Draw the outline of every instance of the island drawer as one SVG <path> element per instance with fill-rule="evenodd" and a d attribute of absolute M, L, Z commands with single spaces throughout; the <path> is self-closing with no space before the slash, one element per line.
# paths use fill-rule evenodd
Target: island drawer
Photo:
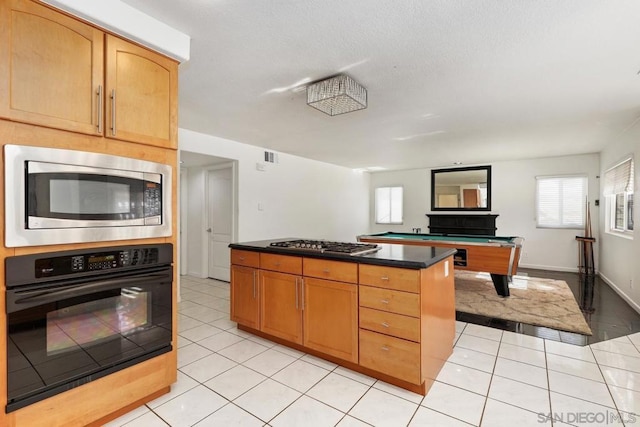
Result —
<path fill-rule="evenodd" d="M 303 261 L 303 266 L 304 276 L 351 283 L 358 283 L 358 264 L 349 262 L 333 261 L 322 259 L 307 258 L 305 257 Z"/>
<path fill-rule="evenodd" d="M 409 292 L 420 293 L 420 270 L 407 269 L 365 264 L 359 264 L 359 283 L 366 285 Z"/>
<path fill-rule="evenodd" d="M 408 340 L 420 342 L 420 319 L 412 317 L 361 307 L 359 311 L 359 328 L 365 329 Z"/>
<path fill-rule="evenodd" d="M 420 317 L 420 295 L 412 293 L 359 285 L 359 295 L 360 307 L 366 307 L 393 313 L 416 317 Z"/>
<path fill-rule="evenodd" d="M 421 375 L 420 344 L 413 342 L 361 329 L 360 330 L 359 337 L 360 365 L 414 384 L 421 384 L 422 380 Z"/>
<path fill-rule="evenodd" d="M 302 258 L 297 256 L 292 256 L 264 253 L 260 253 L 260 267 L 261 269 L 274 271 L 298 275 L 302 275 Z"/>
<path fill-rule="evenodd" d="M 260 265 L 260 253 L 256 252 L 233 249 L 231 251 L 231 262 L 232 264 L 258 268 Z"/>

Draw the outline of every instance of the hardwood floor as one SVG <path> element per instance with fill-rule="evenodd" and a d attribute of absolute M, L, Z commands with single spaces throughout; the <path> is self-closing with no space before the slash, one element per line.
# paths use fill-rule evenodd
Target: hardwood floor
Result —
<path fill-rule="evenodd" d="M 640 332 L 640 315 L 607 284 L 598 277 L 584 278 L 575 273 L 530 269 L 519 269 L 519 274 L 529 276 L 564 280 L 573 292 L 587 322 L 592 329 L 593 335 L 589 336 L 559 331 L 548 328 L 499 319 L 457 312 L 455 316 L 457 320 L 537 337 L 579 345 L 585 345 Z"/>

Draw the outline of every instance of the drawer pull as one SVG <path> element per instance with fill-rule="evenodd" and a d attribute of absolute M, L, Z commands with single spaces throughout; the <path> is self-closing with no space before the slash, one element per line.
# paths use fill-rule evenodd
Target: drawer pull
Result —
<path fill-rule="evenodd" d="M 382 322 L 381 325 L 386 328 L 389 328 L 390 325 L 386 322 Z"/>
<path fill-rule="evenodd" d="M 243 256 L 239 257 L 240 262 L 241 261 L 245 261 L 245 257 L 241 257 Z"/>
<path fill-rule="evenodd" d="M 330 273 L 330 270 L 328 268 L 324 268 L 323 271 L 323 273 L 328 273 L 326 274 Z"/>
<path fill-rule="evenodd" d="M 389 277 L 387 276 L 381 276 L 381 280 L 388 281 L 389 281 Z"/>
<path fill-rule="evenodd" d="M 382 346 L 381 349 L 383 351 L 389 351 L 389 347 L 385 346 Z"/>
<path fill-rule="evenodd" d="M 276 267 L 278 267 L 282 264 L 279 262 L 275 262 L 274 265 Z"/>
<path fill-rule="evenodd" d="M 382 299 L 380 302 L 383 304 L 389 304 L 389 300 L 385 299 Z"/>

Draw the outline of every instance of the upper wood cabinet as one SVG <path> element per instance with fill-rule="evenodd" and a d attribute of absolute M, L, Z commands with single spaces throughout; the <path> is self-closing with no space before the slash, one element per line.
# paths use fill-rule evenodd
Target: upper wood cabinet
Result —
<path fill-rule="evenodd" d="M 177 62 L 113 36 L 106 35 L 106 99 L 106 133 L 107 137 L 167 147 L 176 148 L 177 134 Z"/>
<path fill-rule="evenodd" d="M 88 134 L 170 148 L 177 148 L 177 80 L 178 64 L 171 59 L 105 33 L 87 24 L 28 0 L 9 0 L 0 2 L 0 116 L 11 120 Z"/>
<path fill-rule="evenodd" d="M 0 2 L 0 56 L 0 115 L 8 119 L 89 134 L 98 134 L 99 114 L 99 91 L 103 84 L 103 47 L 104 33 L 90 26 L 30 1 L 13 0 Z"/>

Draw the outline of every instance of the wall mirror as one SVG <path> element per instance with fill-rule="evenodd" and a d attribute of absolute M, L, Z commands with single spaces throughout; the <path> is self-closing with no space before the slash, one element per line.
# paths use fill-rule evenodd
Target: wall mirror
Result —
<path fill-rule="evenodd" d="M 431 206 L 433 211 L 491 211 L 491 166 L 475 166 L 467 167 L 440 169 L 431 169 Z"/>

